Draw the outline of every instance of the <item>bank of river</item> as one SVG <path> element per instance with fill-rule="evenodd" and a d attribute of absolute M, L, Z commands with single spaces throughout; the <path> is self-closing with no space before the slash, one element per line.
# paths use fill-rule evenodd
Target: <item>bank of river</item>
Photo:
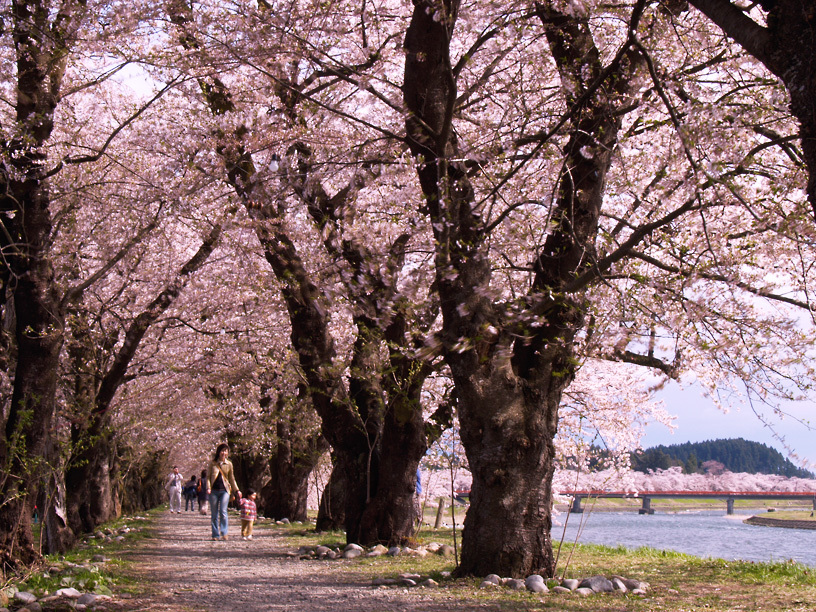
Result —
<path fill-rule="evenodd" d="M 557 517 L 563 525 L 552 528 L 555 544 L 563 536 L 565 542 L 575 541 L 633 548 L 644 546 L 687 553 L 695 556 L 753 561 L 782 561 L 790 559 L 816 568 L 816 530 L 776 529 L 743 523 L 746 518 L 764 511 L 760 509 L 743 510 L 733 515 L 726 515 L 724 508 L 718 511 L 690 511 L 674 513 L 656 513 L 652 515 L 640 515 L 635 512 L 590 512 L 580 515 L 563 513 Z"/>
<path fill-rule="evenodd" d="M 807 529 L 816 530 L 816 521 L 810 520 L 799 520 L 788 518 L 783 519 L 771 517 L 767 516 L 754 516 L 747 518 L 744 522 L 750 525 L 770 527 L 797 529 Z"/>

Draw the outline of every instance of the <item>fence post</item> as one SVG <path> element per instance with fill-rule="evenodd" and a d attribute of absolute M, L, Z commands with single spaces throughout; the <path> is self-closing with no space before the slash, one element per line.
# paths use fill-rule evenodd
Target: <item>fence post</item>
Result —
<path fill-rule="evenodd" d="M 439 503 L 437 513 L 434 525 L 434 529 L 438 529 L 441 527 L 442 521 L 445 505 L 445 499 L 440 496 Z"/>

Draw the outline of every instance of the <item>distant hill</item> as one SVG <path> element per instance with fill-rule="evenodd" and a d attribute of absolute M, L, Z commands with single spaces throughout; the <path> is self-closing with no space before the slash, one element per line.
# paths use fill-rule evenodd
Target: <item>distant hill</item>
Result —
<path fill-rule="evenodd" d="M 721 439 L 695 443 L 689 442 L 681 444 L 655 446 L 632 454 L 631 458 L 633 470 L 644 472 L 649 470 L 664 469 L 678 465 L 683 467 L 684 473 L 706 472 L 703 464 L 710 461 L 719 462 L 727 471 L 749 473 L 774 474 L 788 477 L 815 478 L 814 474 L 795 465 L 778 451 L 764 444 L 738 438 L 736 439 Z M 716 464 L 708 464 L 709 469 Z"/>

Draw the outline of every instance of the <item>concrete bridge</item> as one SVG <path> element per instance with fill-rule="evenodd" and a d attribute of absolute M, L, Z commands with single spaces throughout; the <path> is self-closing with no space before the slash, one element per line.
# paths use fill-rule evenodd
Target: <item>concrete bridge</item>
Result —
<path fill-rule="evenodd" d="M 582 500 L 588 498 L 611 498 L 642 499 L 642 504 L 638 514 L 653 514 L 655 510 L 650 507 L 652 499 L 670 498 L 697 499 L 718 499 L 725 500 L 727 505 L 727 514 L 734 514 L 734 501 L 738 499 L 769 500 L 810 500 L 816 512 L 816 492 L 781 492 L 771 491 L 761 492 L 739 491 L 644 491 L 637 493 L 613 491 L 577 490 L 564 492 L 560 494 L 573 497 L 569 512 L 578 513 L 583 513 Z"/>

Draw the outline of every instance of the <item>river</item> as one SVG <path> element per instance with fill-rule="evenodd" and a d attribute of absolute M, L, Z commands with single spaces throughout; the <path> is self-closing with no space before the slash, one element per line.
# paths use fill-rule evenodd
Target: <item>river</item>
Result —
<path fill-rule="evenodd" d="M 743 514 L 726 515 L 724 511 L 697 511 L 640 515 L 636 512 L 593 512 L 582 515 L 562 513 L 555 518 L 561 523 L 567 522 L 565 542 L 573 542 L 582 517 L 585 522 L 579 542 L 615 546 L 620 545 L 633 549 L 641 546 L 678 551 L 702 557 L 722 558 L 727 560 L 772 561 L 793 560 L 816 568 L 816 530 L 777 528 L 747 525 L 742 522 L 746 517 L 765 512 L 759 509 L 753 511 L 745 510 Z M 563 525 L 554 525 L 552 533 L 554 548 L 562 536 Z"/>

